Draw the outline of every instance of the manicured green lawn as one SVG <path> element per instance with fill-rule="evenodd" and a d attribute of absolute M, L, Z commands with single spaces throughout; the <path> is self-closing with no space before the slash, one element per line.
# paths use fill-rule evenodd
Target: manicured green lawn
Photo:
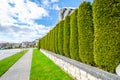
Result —
<path fill-rule="evenodd" d="M 33 52 L 32 66 L 31 69 L 30 80 L 73 80 L 69 75 L 62 70 L 48 58 L 38 50 L 36 48 Z"/>
<path fill-rule="evenodd" d="M 6 72 L 15 62 L 25 54 L 28 50 L 22 50 L 24 51 L 18 52 L 18 53 L 6 58 L 2 60 L 0 60 L 0 76 Z"/>

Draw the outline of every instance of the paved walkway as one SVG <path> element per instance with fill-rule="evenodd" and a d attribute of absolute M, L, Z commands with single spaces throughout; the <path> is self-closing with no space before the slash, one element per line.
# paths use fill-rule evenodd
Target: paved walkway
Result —
<path fill-rule="evenodd" d="M 27 53 L 14 64 L 7 72 L 0 77 L 0 80 L 29 80 L 31 65 L 32 57 L 32 53 L 33 49 L 30 49 Z"/>

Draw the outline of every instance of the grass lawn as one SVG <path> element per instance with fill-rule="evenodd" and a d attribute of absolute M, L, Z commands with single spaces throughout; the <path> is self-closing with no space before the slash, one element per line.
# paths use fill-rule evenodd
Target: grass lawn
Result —
<path fill-rule="evenodd" d="M 34 49 L 33 53 L 32 64 L 30 78 L 30 80 L 73 80 L 69 75 L 62 70 L 54 63 L 48 58 L 37 49 Z"/>
<path fill-rule="evenodd" d="M 25 54 L 28 50 L 22 50 L 24 51 L 18 52 L 18 53 L 6 58 L 2 60 L 0 60 L 0 76 L 6 72 L 15 62 Z"/>

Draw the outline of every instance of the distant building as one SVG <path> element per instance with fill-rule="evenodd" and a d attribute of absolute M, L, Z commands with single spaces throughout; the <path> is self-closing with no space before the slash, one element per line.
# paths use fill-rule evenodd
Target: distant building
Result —
<path fill-rule="evenodd" d="M 34 41 L 32 42 L 22 42 L 21 45 L 22 48 L 27 48 L 34 47 L 35 46 L 35 42 Z"/>
<path fill-rule="evenodd" d="M 12 48 L 12 45 L 9 43 L 0 43 L 0 49 L 8 49 Z"/>
<path fill-rule="evenodd" d="M 30 42 L 26 41 L 27 42 L 17 43 L 7 43 L 9 42 L 5 43 L 0 43 L 0 49 L 8 49 L 21 48 L 31 48 L 35 47 L 36 43 L 35 41 Z"/>
<path fill-rule="evenodd" d="M 10 43 L 12 44 L 12 48 L 20 48 L 20 43 Z"/>
<path fill-rule="evenodd" d="M 21 45 L 22 48 L 27 48 L 28 46 L 28 42 L 22 42 Z"/>
<path fill-rule="evenodd" d="M 63 8 L 59 10 L 59 21 L 64 20 L 67 15 L 71 14 L 74 9 L 75 8 L 71 8 L 69 7 L 67 8 Z"/>

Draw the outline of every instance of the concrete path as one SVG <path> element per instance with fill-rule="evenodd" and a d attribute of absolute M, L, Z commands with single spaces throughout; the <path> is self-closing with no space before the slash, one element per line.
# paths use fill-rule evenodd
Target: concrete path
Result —
<path fill-rule="evenodd" d="M 32 53 L 33 49 L 29 49 L 29 51 L 21 58 L 10 68 L 7 72 L 0 77 L 0 80 L 29 80 L 31 65 L 32 57 Z"/>

